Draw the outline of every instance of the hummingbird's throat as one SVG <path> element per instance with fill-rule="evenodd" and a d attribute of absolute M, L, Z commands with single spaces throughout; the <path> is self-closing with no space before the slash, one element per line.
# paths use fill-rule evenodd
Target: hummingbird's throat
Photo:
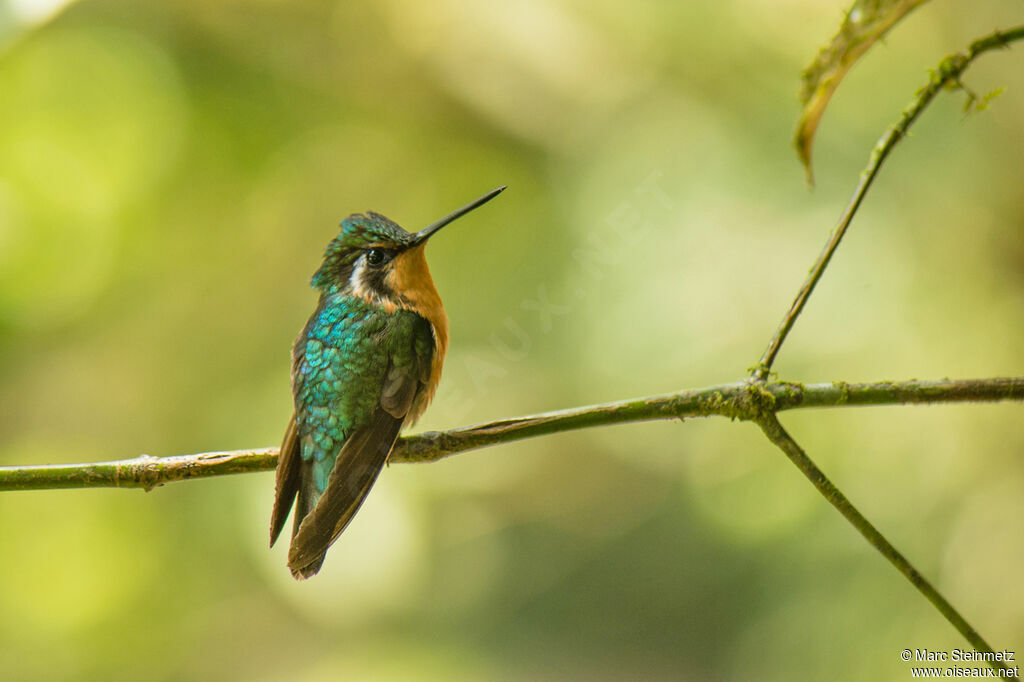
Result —
<path fill-rule="evenodd" d="M 425 243 L 398 253 L 386 268 L 374 270 L 368 267 L 361 258 L 350 275 L 349 288 L 353 295 L 391 314 L 400 309 L 412 312 L 423 318 L 430 324 L 434 339 L 435 347 L 430 375 L 411 410 L 408 419 L 410 423 L 423 411 L 436 389 L 448 344 L 448 320 L 425 259 Z"/>
<path fill-rule="evenodd" d="M 424 252 L 425 244 L 421 244 L 398 254 L 392 262 L 392 266 L 385 278 L 385 285 L 393 291 L 400 302 L 400 306 L 421 316 L 430 323 L 435 345 L 429 377 L 414 401 L 407 418 L 408 425 L 416 421 L 432 398 L 438 384 L 448 345 L 448 320 L 427 265 Z"/>
<path fill-rule="evenodd" d="M 352 295 L 381 308 L 390 315 L 401 309 L 412 312 L 423 318 L 430 324 L 435 346 L 429 375 L 417 395 L 406 419 L 407 424 L 414 423 L 431 399 L 437 386 L 448 344 L 448 320 L 425 260 L 424 245 L 419 245 L 398 253 L 385 269 L 375 269 L 368 267 L 364 259 L 360 259 L 351 273 L 348 287 Z"/>

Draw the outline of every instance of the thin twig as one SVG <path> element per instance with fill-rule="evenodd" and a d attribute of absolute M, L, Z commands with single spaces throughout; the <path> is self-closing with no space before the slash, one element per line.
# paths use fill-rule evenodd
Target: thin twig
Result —
<path fill-rule="evenodd" d="M 982 54 L 994 49 L 1008 47 L 1010 43 L 1024 38 L 1024 25 L 1004 32 L 996 32 L 990 36 L 973 42 L 966 53 L 959 53 L 945 58 L 939 65 L 927 84 L 919 90 L 911 104 L 903 111 L 900 120 L 889 128 L 880 139 L 871 153 L 867 167 L 861 174 L 857 187 L 824 248 L 812 267 L 808 275 L 753 372 L 753 381 L 765 381 L 781 347 L 803 309 L 810 295 L 821 278 L 867 192 L 888 155 L 939 92 L 949 84 L 957 84 L 962 74 L 971 62 Z"/>
<path fill-rule="evenodd" d="M 745 381 L 664 395 L 568 409 L 439 432 L 428 432 L 400 439 L 391 455 L 390 462 L 430 462 L 456 453 L 543 435 L 613 424 L 716 415 L 739 419 L 751 419 L 749 396 L 753 390 L 766 391 L 771 397 L 775 411 L 801 408 L 930 403 L 1024 401 L 1024 377 L 986 379 L 855 383 L 840 382 L 811 384 L 773 382 L 756 389 Z M 0 491 L 71 488 L 124 487 L 150 489 L 174 481 L 271 470 L 276 466 L 278 449 L 266 449 L 203 453 L 159 458 L 146 455 L 126 460 L 81 464 L 0 467 Z"/>
<path fill-rule="evenodd" d="M 755 420 L 770 440 L 779 447 L 810 481 L 821 494 L 894 566 L 928 599 L 977 651 L 994 655 L 993 649 L 953 606 L 934 587 L 856 508 L 816 465 L 781 425 L 773 411 L 768 410 Z M 1003 662 L 992 659 L 987 662 L 992 668 L 1006 672 L 1010 670 Z M 1007 679 L 1019 679 L 1015 675 Z"/>

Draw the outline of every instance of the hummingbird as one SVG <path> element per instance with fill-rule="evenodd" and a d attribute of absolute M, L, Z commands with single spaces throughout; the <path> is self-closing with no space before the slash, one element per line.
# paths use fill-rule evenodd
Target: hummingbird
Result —
<path fill-rule="evenodd" d="M 273 547 L 294 504 L 296 508 L 287 566 L 299 581 L 319 572 L 327 551 L 354 517 L 386 462 L 401 429 L 414 423 L 427 407 L 436 390 L 448 344 L 448 320 L 425 260 L 426 241 L 443 227 L 494 198 L 506 188 L 502 185 L 414 234 L 378 213 L 353 214 L 341 222 L 339 234 L 327 245 L 322 263 L 310 282 L 319 293 L 318 305 L 293 345 L 291 379 L 295 407 L 285 432 L 276 471 L 276 485 L 270 532 Z"/>

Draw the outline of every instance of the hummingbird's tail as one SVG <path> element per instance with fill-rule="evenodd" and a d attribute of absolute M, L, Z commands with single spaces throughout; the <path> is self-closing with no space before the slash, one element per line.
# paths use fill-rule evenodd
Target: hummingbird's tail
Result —
<path fill-rule="evenodd" d="M 312 463 L 302 463 L 302 482 L 297 491 L 299 501 L 294 532 L 289 552 L 288 565 L 295 579 L 305 579 L 317 573 L 322 565 L 328 547 L 335 541 L 357 512 L 386 462 L 404 420 L 395 417 L 379 406 L 369 423 L 352 433 L 341 448 L 324 492 L 317 497 L 312 481 Z M 312 499 L 311 509 L 305 509 Z"/>
<path fill-rule="evenodd" d="M 298 533 L 304 519 L 312 513 L 319 497 L 313 485 L 312 464 L 308 463 L 302 467 L 302 481 L 297 493 L 297 497 L 292 534 L 293 540 Z M 319 557 L 298 569 L 292 566 L 289 560 L 289 567 L 294 577 L 299 580 L 308 578 L 317 573 L 323 564 L 326 554 L 326 547 Z"/>
<path fill-rule="evenodd" d="M 276 474 L 275 502 L 272 514 L 270 533 L 270 546 L 274 545 L 278 539 L 293 505 L 295 509 L 292 537 L 297 534 L 302 522 L 315 508 L 319 496 L 313 484 L 312 468 L 309 464 L 304 465 L 301 458 L 301 446 L 294 415 L 290 419 L 281 447 Z M 326 550 L 315 560 L 311 561 L 299 571 L 293 571 L 293 575 L 299 579 L 307 578 L 319 571 L 326 554 Z"/>
<path fill-rule="evenodd" d="M 297 580 L 304 580 L 318 573 L 326 557 L 326 551 L 312 562 L 299 569 L 291 568 L 292 576 Z"/>

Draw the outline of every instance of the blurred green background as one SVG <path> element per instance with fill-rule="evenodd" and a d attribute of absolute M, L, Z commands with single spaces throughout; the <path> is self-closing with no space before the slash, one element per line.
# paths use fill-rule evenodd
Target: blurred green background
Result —
<path fill-rule="evenodd" d="M 372 208 L 415 230 L 500 183 L 510 190 L 430 244 L 429 261 L 451 318 L 452 348 L 437 400 L 417 428 L 430 429 L 734 380 L 756 361 L 847 199 L 872 145 L 941 58 L 991 30 L 1021 23 L 1020 2 L 932 3 L 908 18 L 850 74 L 823 120 L 816 151 L 817 189 L 809 193 L 791 147 L 799 72 L 838 27 L 843 4 L 810 1 L 642 2 L 401 0 L 367 3 L 82 0 L 51 19 L 54 3 L 6 0 L 0 11 L 0 464 L 75 462 L 278 445 L 290 411 L 289 347 L 315 303 L 307 283 L 341 217 Z M 333 548 L 321 576 L 299 585 L 287 574 L 283 546 L 266 549 L 273 480 L 270 473 L 175 484 L 155 491 L 102 490 L 0 494 L 0 667 L 6 679 L 330 680 L 908 679 L 900 649 L 966 646 L 948 623 L 863 541 L 752 425 L 713 420 L 632 425 L 567 434 L 386 470 L 356 522 Z M 966 79 L 980 93 L 1007 87 L 987 112 L 964 118 L 961 94 L 941 96 L 891 159 L 775 367 L 784 380 L 819 381 L 1021 375 L 1024 350 L 1024 45 L 982 58 Z M 799 411 L 782 420 L 844 491 L 998 649 L 1024 646 L 1020 567 L 1024 562 L 1024 435 L 1020 404 Z"/>

